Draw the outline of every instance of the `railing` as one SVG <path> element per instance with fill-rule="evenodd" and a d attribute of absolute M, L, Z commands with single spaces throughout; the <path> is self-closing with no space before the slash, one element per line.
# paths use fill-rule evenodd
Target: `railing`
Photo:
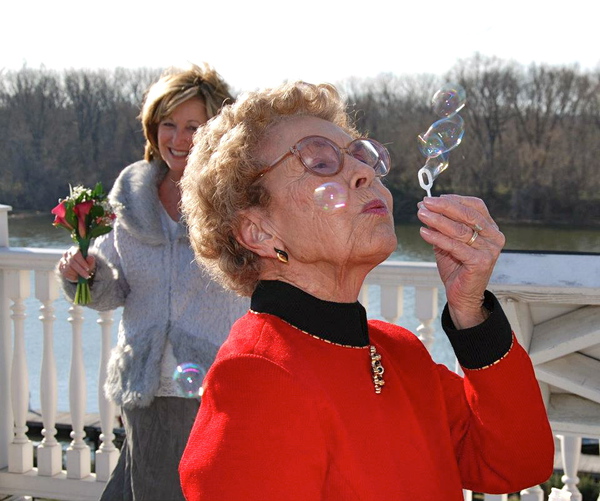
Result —
<path fill-rule="evenodd" d="M 59 296 L 59 287 L 52 270 L 63 252 L 49 249 L 14 248 L 8 247 L 7 206 L 0 206 L 0 493 L 79 501 L 98 499 L 120 453 L 113 443 L 115 405 L 104 399 L 102 388 L 111 341 L 113 312 L 97 313 L 101 337 L 100 371 L 97 391 L 101 426 L 100 447 L 93 453 L 85 441 L 86 391 L 83 356 L 82 307 L 72 306 L 69 311 L 72 335 L 72 352 L 69 375 L 69 403 L 72 420 L 71 442 L 66 452 L 66 466 L 63 470 L 62 448 L 56 439 L 57 390 L 56 363 L 53 345 L 56 300 Z M 552 425 L 560 439 L 565 488 L 573 493 L 572 501 L 582 500 L 577 489 L 577 471 L 582 437 L 600 437 L 600 355 L 600 306 L 600 277 L 599 256 L 551 256 L 502 254 L 490 287 L 502 301 L 520 342 L 528 349 L 533 359 L 547 404 Z M 441 283 L 434 264 L 417 262 L 385 262 L 370 273 L 361 294 L 361 300 L 372 314 L 375 306 L 368 304 L 374 293 L 379 304 L 375 314 L 394 323 L 402 316 L 405 290 L 414 298 L 414 315 L 418 320 L 417 335 L 431 351 L 437 342 L 433 323 L 438 317 L 438 299 Z M 25 340 L 25 319 L 29 314 L 25 302 L 33 294 L 40 305 L 39 326 L 44 339 L 40 382 L 41 417 L 43 424 L 43 439 L 36 448 L 38 466 L 34 467 L 34 446 L 27 434 L 27 419 L 29 387 Z M 541 501 L 544 493 L 538 485 L 521 492 L 521 500 Z M 577 357 L 578 366 L 575 376 L 565 367 L 564 358 Z M 560 283 L 563 275 L 560 270 L 585 268 L 585 273 L 570 272 L 568 283 Z M 486 495 L 485 500 L 506 500 L 507 496 Z M 575 333 L 570 339 L 560 335 L 566 332 Z M 465 492 L 465 499 L 470 499 L 471 493 Z M 32 275 L 35 290 L 31 292 Z M 539 259 L 546 261 L 540 268 Z"/>

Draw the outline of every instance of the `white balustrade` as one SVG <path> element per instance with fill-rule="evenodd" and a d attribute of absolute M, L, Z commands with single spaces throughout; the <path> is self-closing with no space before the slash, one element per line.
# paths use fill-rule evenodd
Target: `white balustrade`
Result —
<path fill-rule="evenodd" d="M 72 326 L 72 353 L 70 373 L 69 399 L 72 422 L 72 431 L 70 435 L 73 440 L 67 449 L 67 478 L 81 479 L 91 475 L 91 454 L 89 446 L 84 441 L 85 434 L 84 427 L 86 396 L 85 377 L 83 355 L 82 335 L 83 313 L 83 307 L 74 304 L 69 310 L 70 314 L 69 321 Z"/>
<path fill-rule="evenodd" d="M 42 323 L 44 334 L 40 386 L 41 411 L 43 426 L 42 434 L 44 438 L 37 449 L 38 474 L 44 476 L 54 476 L 62 470 L 62 447 L 56 439 L 57 385 L 56 363 L 54 353 L 54 302 L 59 296 L 58 284 L 52 272 L 48 271 L 38 271 L 35 275 L 36 298 L 42 303 L 40 310 L 41 314 L 39 318 Z"/>
<path fill-rule="evenodd" d="M 0 492 L 58 499 L 88 500 L 97 499 L 117 460 L 119 452 L 113 444 L 115 405 L 104 398 L 103 387 L 111 344 L 113 325 L 113 312 L 98 313 L 102 342 L 98 388 L 98 402 L 101 427 L 100 444 L 96 454 L 96 474 L 91 474 L 91 452 L 85 441 L 86 389 L 83 356 L 83 309 L 76 305 L 69 310 L 72 329 L 72 357 L 69 378 L 69 401 L 72 420 L 72 441 L 67 452 L 67 472 L 60 469 L 61 446 L 56 441 L 57 380 L 53 346 L 55 303 L 59 289 L 51 271 L 63 251 L 44 249 L 10 249 L 8 245 L 5 205 L 0 208 Z M 586 270 L 584 274 L 571 276 L 567 286 L 556 287 L 549 282 L 548 273 L 532 276 L 535 260 L 511 270 L 517 256 L 501 257 L 496 277 L 492 277 L 491 288 L 500 299 L 522 344 L 533 349 L 541 364 L 569 352 L 564 340 L 545 346 L 539 336 L 539 332 L 551 332 L 552 323 L 543 324 L 544 331 L 537 331 L 559 302 L 568 314 L 570 303 L 600 306 L 600 288 L 583 283 L 587 277 L 598 273 L 598 265 L 584 256 L 573 257 L 578 261 L 562 265 L 563 269 Z M 369 295 L 379 294 L 380 312 L 369 312 L 379 314 L 388 321 L 397 322 L 403 313 L 405 287 L 414 289 L 415 316 L 418 320 L 417 334 L 430 351 L 436 342 L 433 322 L 438 316 L 438 293 L 441 283 L 434 263 L 385 262 L 369 274 L 360 295 L 361 304 L 369 308 Z M 577 422 L 571 421 L 565 403 L 577 398 L 577 416 L 583 416 L 585 436 L 599 436 L 598 405 L 582 399 L 581 395 L 554 393 L 551 383 L 541 381 L 541 385 L 553 426 L 563 434 L 561 439 L 565 489 L 573 494 L 573 501 L 578 501 L 577 474 L 581 438 L 577 433 Z M 33 448 L 27 435 L 28 373 L 24 332 L 25 300 L 30 294 L 29 287 L 31 271 L 35 271 L 36 297 L 40 304 L 40 324 L 44 340 L 41 373 L 41 409 L 44 428 L 42 442 L 38 447 L 38 468 L 32 468 Z M 578 349 L 587 350 L 598 339 L 591 322 L 589 328 L 574 341 Z M 521 491 L 521 501 L 543 501 L 543 492 L 539 485 Z M 506 500 L 508 496 L 487 494 L 485 501 Z M 559 269 L 555 255 L 546 270 Z M 465 490 L 463 499 L 470 501 L 473 495 Z M 532 285 L 537 276 L 542 285 Z M 543 305 L 535 311 L 531 305 Z M 572 314 L 579 319 L 583 312 Z M 583 396 L 596 394 L 588 390 Z"/>
<path fill-rule="evenodd" d="M 26 357 L 24 322 L 26 315 L 25 300 L 30 294 L 29 273 L 24 271 L 10 271 L 7 273 L 8 295 L 13 303 L 12 308 L 12 314 L 14 337 L 12 366 L 11 373 L 11 397 L 14 420 L 14 435 L 9 451 L 9 471 L 13 473 L 25 473 L 33 469 L 33 446 L 26 434 L 28 430 L 26 424 L 28 408 L 29 387 Z"/>
<path fill-rule="evenodd" d="M 101 481 L 107 481 L 116 465 L 119 455 L 119 451 L 115 446 L 113 442 L 115 437 L 113 430 L 116 406 L 112 401 L 106 398 L 103 388 L 107 375 L 106 370 L 110 354 L 112 326 L 114 321 L 112 311 L 108 311 L 99 313 L 98 323 L 101 327 L 102 342 L 101 345 L 101 355 L 98 390 L 98 398 L 102 433 L 100 437 L 101 444 L 96 452 L 96 471 L 97 479 Z"/>
<path fill-rule="evenodd" d="M 508 499 L 508 495 L 506 494 L 485 494 L 484 497 L 484 501 L 507 501 Z"/>

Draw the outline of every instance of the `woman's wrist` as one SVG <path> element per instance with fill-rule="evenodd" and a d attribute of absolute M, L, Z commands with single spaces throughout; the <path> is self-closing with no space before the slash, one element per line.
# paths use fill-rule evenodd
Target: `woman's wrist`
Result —
<path fill-rule="evenodd" d="M 461 330 L 474 327 L 486 321 L 490 315 L 490 311 L 482 304 L 479 308 L 473 311 L 465 312 L 458 312 L 449 307 L 450 316 L 457 330 Z"/>

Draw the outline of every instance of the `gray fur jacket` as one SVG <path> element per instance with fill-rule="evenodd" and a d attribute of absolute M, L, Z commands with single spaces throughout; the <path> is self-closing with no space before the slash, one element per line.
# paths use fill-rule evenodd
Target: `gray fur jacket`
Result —
<path fill-rule="evenodd" d="M 97 239 L 90 251 L 96 258 L 97 268 L 91 289 L 92 301 L 88 306 L 101 311 L 123 307 L 117 342 L 111 353 L 105 390 L 107 396 L 122 407 L 144 407 L 151 403 L 160 384 L 161 363 L 167 338 L 172 345 L 174 355 L 178 363 L 194 362 L 208 369 L 234 321 L 245 313 L 249 306 L 249 300 L 228 292 L 208 278 L 195 262 L 185 226 L 180 223 L 174 239 L 162 227 L 158 194 L 158 186 L 168 170 L 164 164 L 139 161 L 125 168 L 116 181 L 108 197 L 117 215 L 113 231 Z M 75 285 L 63 280 L 63 288 L 72 301 L 75 291 Z"/>

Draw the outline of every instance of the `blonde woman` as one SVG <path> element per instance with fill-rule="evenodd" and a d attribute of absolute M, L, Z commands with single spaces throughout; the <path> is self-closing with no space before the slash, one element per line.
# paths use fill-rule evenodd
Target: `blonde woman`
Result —
<path fill-rule="evenodd" d="M 180 191 L 179 182 L 184 172 L 194 133 L 226 103 L 233 101 L 225 82 L 211 67 L 204 65 L 183 70 L 169 69 L 148 89 L 140 116 L 146 139 L 144 159 L 124 168 L 109 194 L 117 215 L 114 231 L 97 240 L 86 261 L 75 247 L 67 251 L 58 265 L 66 294 L 73 299 L 77 276 L 93 277 L 91 309 L 105 310 L 123 307 L 117 345 L 111 355 L 105 392 L 120 406 L 126 434 L 119 461 L 101 499 L 105 501 L 124 500 L 183 500 L 177 472 L 178 463 L 199 405 L 199 398 L 184 398 L 173 378 L 176 365 L 191 362 L 207 370 L 234 321 L 247 310 L 247 303 L 210 280 L 194 263 L 186 228 L 179 213 Z"/>

